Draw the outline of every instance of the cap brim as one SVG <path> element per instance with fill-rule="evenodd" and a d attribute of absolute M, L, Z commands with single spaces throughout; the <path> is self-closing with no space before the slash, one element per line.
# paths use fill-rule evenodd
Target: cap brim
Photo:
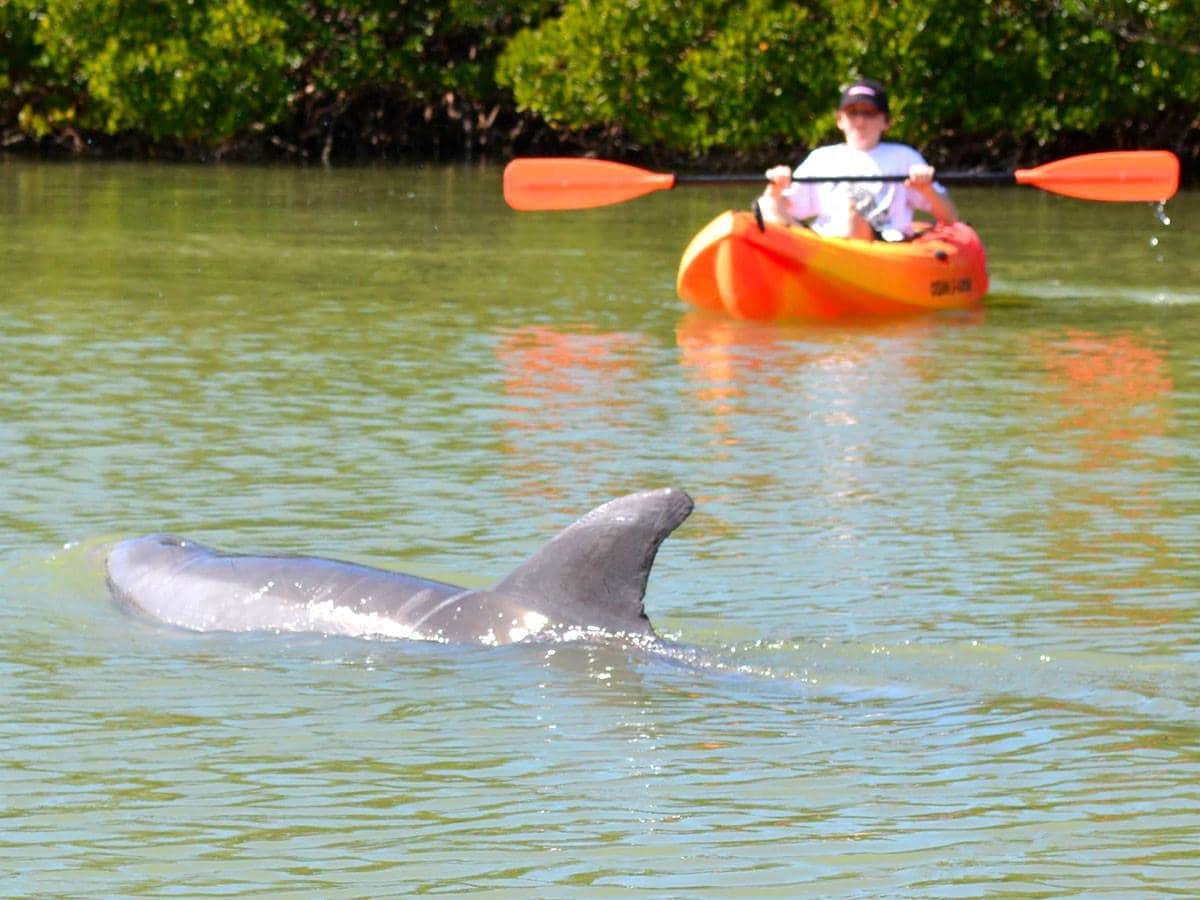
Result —
<path fill-rule="evenodd" d="M 871 100 L 856 97 L 847 100 L 838 106 L 838 112 L 854 106 L 868 106 L 881 113 L 887 114 L 888 110 L 886 108 Z"/>

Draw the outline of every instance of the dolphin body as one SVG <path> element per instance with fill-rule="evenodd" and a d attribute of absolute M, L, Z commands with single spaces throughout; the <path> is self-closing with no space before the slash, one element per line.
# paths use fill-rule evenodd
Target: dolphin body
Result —
<path fill-rule="evenodd" d="M 476 591 L 401 573 L 329 559 L 284 555 L 245 555 L 228 553 L 169 535 L 150 535 L 123 541 L 109 553 L 106 563 L 108 589 L 115 599 L 170 625 L 197 631 L 290 631 L 360 636 L 379 635 L 453 643 L 505 644 L 536 636 L 569 639 L 612 635 L 652 641 L 656 635 L 644 609 L 644 591 L 660 543 L 690 514 L 694 503 L 684 491 L 667 488 L 628 495 L 600 505 L 555 536 L 492 589 Z"/>

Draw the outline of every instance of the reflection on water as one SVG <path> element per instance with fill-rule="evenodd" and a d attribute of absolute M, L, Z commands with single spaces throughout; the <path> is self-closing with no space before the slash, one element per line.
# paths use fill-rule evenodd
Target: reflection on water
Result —
<path fill-rule="evenodd" d="M 829 499 L 836 503 L 868 489 L 860 476 L 871 464 L 865 457 L 875 420 L 901 414 L 906 405 L 917 401 L 911 392 L 937 376 L 936 347 L 948 329 L 971 328 L 982 324 L 984 312 L 843 324 L 771 323 L 740 321 L 691 310 L 680 318 L 676 331 L 679 364 L 692 386 L 691 397 L 702 416 L 712 458 L 729 464 L 731 470 L 755 479 L 762 486 L 780 476 L 796 480 L 795 465 L 824 473 L 817 490 L 830 493 Z M 810 486 L 807 474 L 789 487 Z"/>
<path fill-rule="evenodd" d="M 1180 583 L 1172 573 L 1188 568 L 1187 558 L 1162 531 L 1175 520 L 1176 504 L 1166 488 L 1181 460 L 1162 441 L 1172 426 L 1174 380 L 1159 348 L 1164 342 L 1160 335 L 1128 332 L 1104 335 L 1093 331 L 1071 330 L 1056 339 L 1038 341 L 1033 350 L 1043 358 L 1049 386 L 1047 399 L 1057 407 L 1051 426 L 1043 435 L 1042 453 L 1061 460 L 1067 447 L 1074 479 L 1058 479 L 1046 524 L 1053 541 L 1055 565 L 1045 571 L 1048 592 L 1077 605 L 1065 613 L 1084 626 L 1105 627 L 1117 619 L 1135 627 L 1155 628 L 1191 615 L 1191 609 L 1180 609 L 1173 589 Z M 1121 565 L 1113 570 L 1097 562 L 1120 557 Z"/>
<path fill-rule="evenodd" d="M 1103 335 L 1093 332 L 1072 330 L 1060 339 L 1046 342 L 1034 350 L 1043 356 L 1053 390 L 1064 414 L 1059 423 L 1063 436 L 1077 444 L 1088 464 L 1094 466 L 1113 466 L 1141 456 L 1137 444 L 1139 438 L 1164 435 L 1169 424 L 1171 394 L 1174 384 L 1162 355 L 1153 346 L 1162 339 L 1131 334 Z"/>
<path fill-rule="evenodd" d="M 959 314 L 861 321 L 838 324 L 742 321 L 698 311 L 686 312 L 675 328 L 681 363 L 701 386 L 695 396 L 712 404 L 714 414 L 729 412 L 728 397 L 745 396 L 747 385 L 760 384 L 782 393 L 795 390 L 806 367 L 846 373 L 866 371 L 870 356 L 892 356 L 891 351 L 879 353 L 879 342 L 902 342 L 901 358 L 909 365 L 920 365 L 920 342 L 950 327 L 981 324 L 985 318 L 983 309 Z"/>
<path fill-rule="evenodd" d="M 638 387 L 649 375 L 645 337 L 630 333 L 604 333 L 586 325 L 572 331 L 530 325 L 500 334 L 494 351 L 503 368 L 504 403 L 501 409 L 505 466 L 512 479 L 510 490 L 519 495 L 558 500 L 565 496 L 560 478 L 564 456 L 574 460 L 574 476 L 585 479 L 594 472 L 593 460 L 600 456 L 611 457 L 620 452 L 619 433 L 640 416 L 636 411 Z"/>

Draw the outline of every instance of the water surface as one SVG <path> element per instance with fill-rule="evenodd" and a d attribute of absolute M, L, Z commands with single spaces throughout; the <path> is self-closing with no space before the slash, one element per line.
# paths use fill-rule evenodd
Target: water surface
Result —
<path fill-rule="evenodd" d="M 1165 227 L 1149 205 L 1090 204 L 1020 188 L 957 190 L 954 198 L 989 246 L 993 292 L 981 314 L 841 325 L 745 324 L 691 313 L 674 298 L 674 268 L 688 238 L 721 209 L 749 202 L 739 189 L 687 188 L 596 211 L 519 215 L 503 207 L 495 168 L 316 170 L 0 164 L 0 432 L 5 458 L 0 506 L 0 677 L 8 712 L 0 729 L 0 867 L 9 893 L 379 896 L 414 892 L 909 895 L 1187 892 L 1200 876 L 1200 764 L 1197 537 L 1200 532 L 1200 301 L 1196 194 L 1175 198 Z M 189 635 L 126 615 L 107 600 L 100 561 L 108 541 L 165 529 L 230 549 L 327 554 L 473 586 L 490 585 L 585 510 L 618 494 L 664 484 L 688 489 L 698 509 L 661 550 L 647 597 L 649 616 L 680 648 L 666 656 L 614 646 L 466 648 L 314 635 Z"/>

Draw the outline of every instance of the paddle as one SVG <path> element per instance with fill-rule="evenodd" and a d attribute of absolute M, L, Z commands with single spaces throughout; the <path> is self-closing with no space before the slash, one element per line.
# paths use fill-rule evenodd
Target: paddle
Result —
<path fill-rule="evenodd" d="M 656 191 L 669 189 L 681 184 L 763 184 L 763 175 L 682 175 L 659 173 L 616 162 L 586 158 L 523 158 L 510 161 L 503 174 L 504 198 L 516 210 L 560 210 L 590 208 L 623 202 Z M 1168 150 L 1102 152 L 1065 158 L 1033 168 L 997 173 L 950 172 L 936 174 L 937 181 L 946 184 L 1030 185 L 1047 191 L 1076 198 L 1105 201 L 1164 201 L 1176 194 L 1179 178 L 1179 159 Z M 850 181 L 905 181 L 904 174 L 792 179 L 807 182 Z"/>

